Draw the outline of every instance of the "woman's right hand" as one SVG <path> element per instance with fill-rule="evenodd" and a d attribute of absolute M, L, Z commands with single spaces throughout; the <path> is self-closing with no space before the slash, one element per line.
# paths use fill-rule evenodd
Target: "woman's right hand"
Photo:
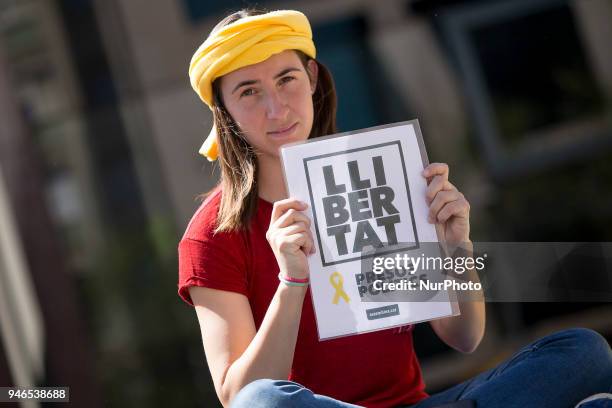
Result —
<path fill-rule="evenodd" d="M 309 269 L 307 260 L 307 256 L 315 252 L 314 241 L 310 229 L 310 219 L 304 214 L 300 212 L 307 208 L 307 204 L 295 199 L 290 198 L 274 202 L 269 229 L 266 233 L 266 237 L 274 253 L 280 269 L 281 273 L 288 277 L 301 278 L 309 278 Z"/>

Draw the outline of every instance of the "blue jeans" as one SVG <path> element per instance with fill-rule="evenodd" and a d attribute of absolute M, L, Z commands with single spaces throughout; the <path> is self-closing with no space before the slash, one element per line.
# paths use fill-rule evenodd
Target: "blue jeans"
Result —
<path fill-rule="evenodd" d="M 498 366 L 482 373 L 473 378 L 404 408 L 431 408 L 450 402 L 467 399 L 475 400 L 477 407 L 564 408 L 574 407 L 578 402 L 592 394 L 607 392 L 612 392 L 612 351 L 606 340 L 594 330 L 577 328 L 562 331 L 546 336 L 523 348 L 509 359 Z M 315 393 L 297 383 L 285 380 L 259 379 L 248 384 L 234 398 L 230 408 L 255 408 L 294 407 L 317 408 L 353 408 L 358 406 Z M 588 405 L 589 408 L 602 407 L 612 407 L 607 401 Z"/>

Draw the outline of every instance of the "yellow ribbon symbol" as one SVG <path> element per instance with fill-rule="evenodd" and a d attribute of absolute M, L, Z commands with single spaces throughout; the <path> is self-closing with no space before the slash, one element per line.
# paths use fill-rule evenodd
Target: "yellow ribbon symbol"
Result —
<path fill-rule="evenodd" d="M 336 289 L 332 303 L 337 305 L 341 296 L 347 303 L 351 300 L 346 293 L 343 288 L 343 278 L 340 273 L 336 271 L 330 275 L 330 282 L 332 286 Z"/>

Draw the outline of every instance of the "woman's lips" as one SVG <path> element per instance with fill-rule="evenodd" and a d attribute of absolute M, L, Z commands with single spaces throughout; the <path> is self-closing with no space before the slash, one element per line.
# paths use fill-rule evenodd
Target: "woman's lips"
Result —
<path fill-rule="evenodd" d="M 291 133 L 296 128 L 298 123 L 296 122 L 291 126 L 282 130 L 279 131 L 269 132 L 268 133 L 273 136 L 285 136 Z"/>

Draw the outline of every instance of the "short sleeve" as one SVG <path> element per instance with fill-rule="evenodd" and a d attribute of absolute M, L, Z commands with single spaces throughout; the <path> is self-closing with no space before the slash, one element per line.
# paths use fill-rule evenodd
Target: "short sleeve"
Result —
<path fill-rule="evenodd" d="M 195 239 L 183 237 L 178 246 L 179 272 L 178 295 L 188 304 L 193 305 L 188 289 L 192 286 L 197 286 L 230 291 L 240 293 L 248 297 L 247 280 L 247 263 L 245 259 L 245 251 L 237 234 L 224 232 L 216 234 L 208 234 L 200 239 Z"/>

